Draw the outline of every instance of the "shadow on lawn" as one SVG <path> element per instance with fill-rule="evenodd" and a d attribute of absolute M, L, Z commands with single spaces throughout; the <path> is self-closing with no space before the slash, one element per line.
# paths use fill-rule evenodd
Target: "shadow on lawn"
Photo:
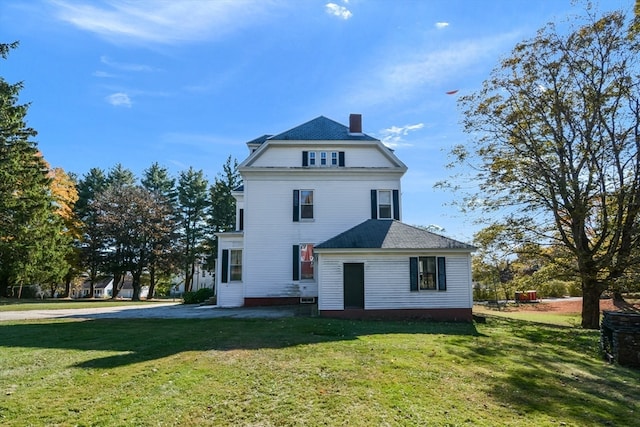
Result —
<path fill-rule="evenodd" d="M 492 318 L 492 322 L 500 323 L 513 339 L 507 340 L 492 336 L 480 344 L 476 342 L 464 342 L 456 337 L 460 345 L 451 352 L 477 366 L 481 366 L 499 374 L 486 381 L 485 387 L 488 393 L 514 412 L 514 416 L 542 414 L 556 418 L 559 425 L 637 425 L 637 414 L 640 409 L 640 371 L 607 364 L 601 357 L 598 344 L 599 331 L 538 324 L 531 322 Z M 496 367 L 496 361 L 502 361 L 503 365 Z"/>
<path fill-rule="evenodd" d="M 76 367 L 106 369 L 162 358 L 186 351 L 218 351 L 272 349 L 334 341 L 350 341 L 364 335 L 379 334 L 436 334 L 470 336 L 481 336 L 472 323 L 437 323 L 422 321 L 409 322 L 353 321 L 313 318 L 262 319 L 221 319 L 102 319 L 86 321 L 43 321 L 14 324 L 0 324 L 0 346 L 64 349 L 87 351 L 107 351 L 120 353 L 112 356 L 94 358 L 75 365 Z"/>

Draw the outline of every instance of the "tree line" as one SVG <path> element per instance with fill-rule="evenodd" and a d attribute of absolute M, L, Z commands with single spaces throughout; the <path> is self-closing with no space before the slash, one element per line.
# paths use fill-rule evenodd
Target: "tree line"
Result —
<path fill-rule="evenodd" d="M 143 278 L 149 283 L 149 297 L 153 296 L 158 283 L 177 274 L 184 277 L 184 290 L 190 292 L 197 264 L 213 271 L 217 244 L 214 233 L 235 229 L 235 202 L 230 192 L 241 184 L 236 161 L 229 156 L 211 185 L 201 170 L 187 169 L 174 178 L 167 169 L 154 162 L 139 178 L 119 163 L 107 171 L 94 167 L 80 178 L 59 168 L 50 168 L 33 139 L 38 133 L 26 124 L 27 104 L 19 104 L 18 97 L 23 83 L 10 84 L 0 77 L 0 296 L 21 296 L 25 286 L 36 284 L 47 288 L 48 293 L 69 296 L 73 279 L 86 276 L 91 285 L 90 296 L 96 282 L 104 276 L 114 277 L 114 287 L 112 297 L 116 297 L 126 275 L 132 275 L 133 299 L 139 299 Z M 0 57 L 6 59 L 9 51 L 17 47 L 16 43 L 0 44 Z"/>

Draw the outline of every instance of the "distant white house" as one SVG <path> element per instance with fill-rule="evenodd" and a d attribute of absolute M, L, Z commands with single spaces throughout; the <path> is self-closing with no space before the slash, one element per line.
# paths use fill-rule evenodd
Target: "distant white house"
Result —
<path fill-rule="evenodd" d="M 211 271 L 205 268 L 203 263 L 196 263 L 191 289 L 194 292 L 204 288 L 214 289 L 215 285 L 215 270 Z M 180 296 L 184 293 L 185 285 L 185 279 L 184 274 L 174 276 L 172 282 L 173 284 L 170 290 L 170 296 Z"/>
<path fill-rule="evenodd" d="M 111 298 L 113 290 L 113 277 L 108 276 L 98 279 L 94 284 L 94 288 L 93 295 L 91 295 L 91 281 L 87 279 L 77 288 L 71 290 L 71 298 L 94 298 L 98 299 L 103 298 Z"/>
<path fill-rule="evenodd" d="M 363 133 L 361 116 L 353 113 L 348 127 L 322 116 L 277 135 L 264 135 L 247 143 L 250 154 L 238 167 L 244 183 L 232 193 L 236 201 L 236 231 L 217 233 L 219 241 L 216 287 L 218 305 L 225 307 L 317 302 L 319 313 L 326 316 L 357 317 L 413 317 L 458 320 L 472 320 L 471 253 L 475 247 L 400 222 L 402 213 L 401 179 L 408 167 L 379 140 Z"/>
<path fill-rule="evenodd" d="M 113 294 L 114 280 L 112 276 L 109 276 L 98 279 L 94 284 L 93 298 L 98 299 L 103 299 L 112 298 Z M 133 294 L 132 279 L 131 275 L 127 274 L 124 278 L 123 283 L 120 284 L 120 290 L 118 293 L 118 298 L 124 298 L 122 299 L 132 298 Z M 91 282 L 87 279 L 77 288 L 72 290 L 71 295 L 72 298 L 91 298 Z M 144 299 L 148 296 L 149 286 L 142 286 L 140 294 L 140 298 Z"/>

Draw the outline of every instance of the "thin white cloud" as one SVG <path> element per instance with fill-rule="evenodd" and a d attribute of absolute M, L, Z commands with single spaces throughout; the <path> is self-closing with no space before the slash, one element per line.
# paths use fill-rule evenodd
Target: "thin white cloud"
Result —
<path fill-rule="evenodd" d="M 112 60 L 107 56 L 104 55 L 99 58 L 101 63 L 113 68 L 124 71 L 147 72 L 158 71 L 152 67 L 143 64 L 127 63 L 122 63 Z"/>
<path fill-rule="evenodd" d="M 113 78 L 118 77 L 117 75 L 103 71 L 99 70 L 94 72 L 91 74 L 95 77 L 102 78 Z"/>
<path fill-rule="evenodd" d="M 411 144 L 405 143 L 403 137 L 409 135 L 409 133 L 419 130 L 425 127 L 423 123 L 419 123 L 412 125 L 406 125 L 401 127 L 395 126 L 379 131 L 382 137 L 381 141 L 387 146 L 392 148 L 396 148 L 400 146 L 411 146 Z"/>
<path fill-rule="evenodd" d="M 111 105 L 118 107 L 126 107 L 131 108 L 132 104 L 131 100 L 128 94 L 122 92 L 118 92 L 107 96 L 106 99 Z"/>
<path fill-rule="evenodd" d="M 352 12 L 350 10 L 343 6 L 338 5 L 334 3 L 327 3 L 325 6 L 325 11 L 329 14 L 345 20 L 349 20 L 352 16 Z M 349 2 L 344 2 L 347 3 Z"/>
<path fill-rule="evenodd" d="M 356 105 L 371 104 L 377 104 L 411 98 L 417 95 L 423 96 L 426 88 L 434 88 L 450 82 L 458 75 L 464 74 L 468 69 L 488 59 L 496 60 L 492 58 L 509 47 L 518 36 L 515 32 L 481 39 L 465 40 L 451 44 L 445 48 L 434 50 L 430 47 L 421 48 L 413 45 L 411 50 L 391 52 L 386 55 L 379 55 L 380 62 L 366 65 L 368 70 L 375 70 L 365 82 L 357 76 L 362 84 L 354 87 L 346 96 L 348 100 Z"/>
<path fill-rule="evenodd" d="M 450 24 L 447 22 L 438 22 L 434 24 L 437 29 L 443 29 L 449 26 Z"/>
<path fill-rule="evenodd" d="M 170 45 L 201 40 L 206 40 L 253 25 L 273 7 L 274 3 L 261 0 L 209 1 L 197 0 L 105 0 L 92 4 L 79 0 L 48 0 L 54 9 L 54 17 L 78 28 L 95 34 L 115 43 L 160 44 Z"/>

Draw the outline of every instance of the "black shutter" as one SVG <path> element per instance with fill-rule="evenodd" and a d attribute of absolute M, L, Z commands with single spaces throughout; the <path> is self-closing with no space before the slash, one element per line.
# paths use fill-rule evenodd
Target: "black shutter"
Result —
<path fill-rule="evenodd" d="M 338 160 L 338 166 L 340 167 L 344 167 L 345 165 L 345 152 L 343 151 L 341 151 L 337 153 L 339 157 Z"/>
<path fill-rule="evenodd" d="M 371 190 L 371 219 L 377 219 L 377 208 L 378 210 L 377 203 L 377 190 Z"/>
<path fill-rule="evenodd" d="M 239 209 L 239 231 L 242 231 L 244 228 L 244 209 Z"/>
<path fill-rule="evenodd" d="M 308 166 L 308 151 L 303 151 L 302 154 L 302 165 L 303 167 Z"/>
<path fill-rule="evenodd" d="M 393 218 L 396 220 L 400 220 L 399 197 L 399 191 L 397 190 L 393 190 Z"/>
<path fill-rule="evenodd" d="M 221 282 L 223 283 L 227 283 L 228 281 L 229 265 L 229 250 L 223 248 L 222 253 L 221 275 Z"/>
<path fill-rule="evenodd" d="M 293 190 L 293 212 L 292 210 L 293 216 L 293 222 L 298 222 L 299 220 L 299 202 L 300 204 L 299 195 L 299 190 Z"/>
<path fill-rule="evenodd" d="M 438 280 L 438 290 L 442 291 L 446 291 L 446 276 L 445 257 L 439 257 L 437 258 Z"/>
<path fill-rule="evenodd" d="M 410 257 L 410 291 L 418 291 L 418 258 L 416 257 Z"/>
<path fill-rule="evenodd" d="M 293 280 L 299 280 L 299 273 L 300 261 L 299 263 L 300 255 L 300 249 L 299 245 L 293 245 L 293 252 L 292 250 L 293 258 Z"/>

